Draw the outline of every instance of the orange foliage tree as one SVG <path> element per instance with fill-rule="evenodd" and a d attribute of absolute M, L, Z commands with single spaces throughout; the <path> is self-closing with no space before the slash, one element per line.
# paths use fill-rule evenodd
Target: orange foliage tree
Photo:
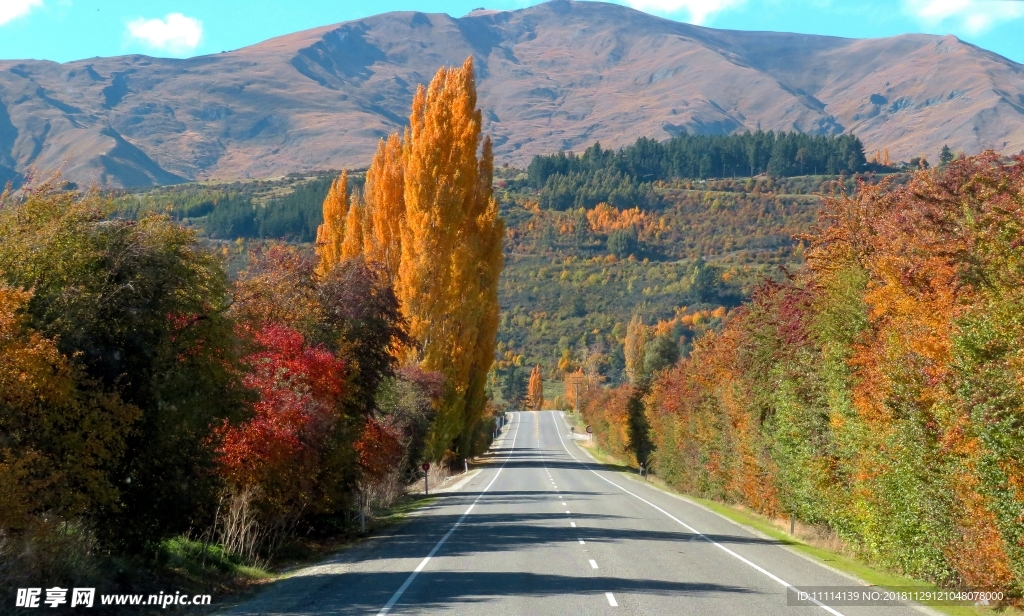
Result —
<path fill-rule="evenodd" d="M 325 200 L 325 222 L 317 236 L 322 273 L 337 258 L 363 257 L 381 263 L 392 280 L 412 337 L 419 343 L 405 348 L 406 360 L 445 375 L 447 383 L 427 444 L 427 456 L 438 460 L 450 448 L 465 456 L 480 448 L 484 434 L 477 429 L 486 408 L 485 380 L 494 358 L 498 320 L 497 283 L 503 266 L 502 243 L 505 228 L 492 193 L 493 163 L 491 140 L 481 134 L 481 112 L 476 107 L 476 90 L 471 57 L 460 67 L 441 68 L 427 87 L 419 86 L 413 101 L 410 124 L 402 141 L 395 134 L 381 143 L 368 171 L 364 207 L 355 202 L 351 208 L 337 196 Z M 340 212 L 348 212 L 348 221 L 339 236 Z M 344 175 L 338 194 L 344 193 Z"/>
<path fill-rule="evenodd" d="M 55 342 L 28 327 L 22 311 L 33 294 L 0 284 L 0 386 L 0 493 L 0 531 L 17 535 L 62 522 L 96 509 L 116 507 L 119 491 L 109 471 L 124 451 L 128 432 L 141 413 L 136 407 L 123 403 L 115 396 L 90 391 L 91 384 L 80 369 L 59 352 Z"/>
<path fill-rule="evenodd" d="M 528 402 L 530 407 L 534 410 L 539 410 L 543 407 L 544 401 L 543 384 L 541 370 L 540 366 L 538 365 L 532 369 L 528 384 Z"/>
<path fill-rule="evenodd" d="M 332 184 L 323 204 L 323 223 L 318 227 L 316 242 L 316 253 L 318 257 L 317 271 L 318 275 L 324 275 L 335 265 L 341 261 L 342 257 L 346 221 L 349 215 L 348 172 L 344 171 Z"/>
<path fill-rule="evenodd" d="M 945 585 L 996 588 L 1018 595 L 1024 590 L 1024 374 L 1024 168 L 1024 157 L 1007 162 L 992 153 L 952 162 L 945 170 L 920 170 L 905 186 L 861 184 L 854 194 L 835 193 L 826 199 L 819 228 L 807 237 L 807 268 L 781 283 L 765 283 L 745 306 L 728 314 L 723 332 L 706 334 L 674 368 L 657 377 L 644 401 L 658 475 L 687 492 L 746 505 L 770 516 L 790 516 L 831 529 L 868 558 L 884 566 Z M 630 386 L 588 400 L 587 412 L 609 450 L 628 447 Z"/>

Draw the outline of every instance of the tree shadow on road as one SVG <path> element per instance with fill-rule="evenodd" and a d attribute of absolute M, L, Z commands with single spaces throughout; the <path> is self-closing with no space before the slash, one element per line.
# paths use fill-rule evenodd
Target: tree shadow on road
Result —
<path fill-rule="evenodd" d="M 604 593 L 653 595 L 677 598 L 709 597 L 715 595 L 736 595 L 762 594 L 755 589 L 729 585 L 596 576 L 551 575 L 522 572 L 437 572 L 423 571 L 390 613 L 418 613 L 428 609 L 445 609 L 486 613 L 486 603 L 495 598 L 513 596 L 530 597 L 595 595 L 595 607 L 604 603 Z M 299 575 L 280 582 L 254 600 L 230 611 L 234 615 L 278 614 L 283 615 L 315 614 L 338 615 L 377 613 L 409 576 L 409 571 L 392 572 L 314 572 L 308 575 Z"/>

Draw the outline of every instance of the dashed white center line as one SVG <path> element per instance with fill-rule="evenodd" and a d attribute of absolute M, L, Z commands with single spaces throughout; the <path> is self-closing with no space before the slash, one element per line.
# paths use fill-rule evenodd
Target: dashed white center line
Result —
<path fill-rule="evenodd" d="M 570 514 L 570 511 L 568 510 L 565 511 L 566 514 Z"/>
<path fill-rule="evenodd" d="M 564 507 L 566 504 L 564 501 L 560 503 L 563 505 Z"/>
<path fill-rule="evenodd" d="M 619 606 L 618 605 L 614 596 L 613 593 L 609 592 L 605 594 L 607 599 L 610 606 L 615 607 Z"/>
<path fill-rule="evenodd" d="M 595 560 L 591 559 L 589 562 L 593 570 L 594 569 L 598 569 L 598 566 Z"/>
<path fill-rule="evenodd" d="M 712 539 L 655 504 L 624 488 L 620 485 L 604 477 L 585 462 L 583 462 L 584 467 L 600 479 L 610 484 L 629 495 L 652 507 L 685 528 L 689 531 L 764 575 L 779 584 L 788 588 L 792 585 L 758 565 Z M 835 616 L 844 616 L 842 613 L 819 601 L 810 599 L 815 605 Z M 570 452 L 556 425 L 556 432 L 564 449 L 577 463 L 582 462 Z M 552 423 L 555 423 L 555 414 L 551 414 Z M 597 568 L 596 563 L 591 561 L 592 567 Z"/>
<path fill-rule="evenodd" d="M 584 540 L 580 539 L 578 539 L 579 544 L 584 545 L 586 545 L 585 544 Z"/>
<path fill-rule="evenodd" d="M 571 526 L 571 527 L 576 528 L 576 526 L 575 522 L 570 522 Z"/>

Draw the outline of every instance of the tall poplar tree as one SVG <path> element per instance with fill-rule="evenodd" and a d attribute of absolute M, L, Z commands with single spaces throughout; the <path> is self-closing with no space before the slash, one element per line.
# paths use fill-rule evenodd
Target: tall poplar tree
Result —
<path fill-rule="evenodd" d="M 647 328 L 644 324 L 639 314 L 636 314 L 628 325 L 624 345 L 624 351 L 627 379 L 634 385 L 639 383 L 644 375 L 644 361 L 647 343 Z"/>
<path fill-rule="evenodd" d="M 402 142 L 398 134 L 394 134 L 379 142 L 377 151 L 367 172 L 364 188 L 364 198 L 367 214 L 364 232 L 364 252 L 368 260 L 382 264 L 393 282 L 397 276 L 401 259 L 401 228 L 405 212 L 405 178 Z"/>
<path fill-rule="evenodd" d="M 365 207 L 357 195 L 353 195 L 350 199 L 351 202 L 345 222 L 344 236 L 342 241 L 341 254 L 342 259 L 350 259 L 364 254 L 364 231 Z"/>
<path fill-rule="evenodd" d="M 426 369 L 441 371 L 447 378 L 446 391 L 428 442 L 428 455 L 438 459 L 453 442 L 458 453 L 467 455 L 472 446 L 472 437 L 486 405 L 485 380 L 493 360 L 498 320 L 497 285 L 503 262 L 501 243 L 505 228 L 492 193 L 493 158 L 490 138 L 484 138 L 481 148 L 481 113 L 476 107 L 476 91 L 471 57 L 460 68 L 448 67 L 440 69 L 428 87 L 417 90 L 404 143 L 405 177 L 405 215 L 401 231 L 401 258 L 396 289 L 413 336 L 421 344 L 416 354 Z"/>
<path fill-rule="evenodd" d="M 498 323 L 497 284 L 503 265 L 502 241 L 505 227 L 492 192 L 493 155 L 490 137 L 482 137 L 472 61 L 469 57 L 462 67 L 441 68 L 427 87 L 418 87 L 404 140 L 396 134 L 381 142 L 367 174 L 364 194 L 367 215 L 359 217 L 362 251 L 366 259 L 382 263 L 392 277 L 410 333 L 418 344 L 407 348 L 406 362 L 421 364 L 424 369 L 441 372 L 446 378 L 446 388 L 427 441 L 426 456 L 438 461 L 450 447 L 462 456 L 472 454 L 474 434 L 486 407 L 485 379 L 493 361 Z M 350 251 L 347 247 L 337 253 L 346 258 Z M 328 251 L 318 248 L 322 263 Z M 324 243 L 333 237 L 325 230 Z M 325 227 L 328 205 L 325 201 Z"/>
<path fill-rule="evenodd" d="M 318 228 L 315 248 L 318 259 L 316 271 L 318 275 L 323 276 L 341 261 L 345 224 L 349 208 L 349 200 L 347 186 L 347 170 L 343 172 L 332 184 L 323 205 L 323 222 Z"/>
<path fill-rule="evenodd" d="M 543 390 L 543 383 L 540 365 L 536 365 L 532 370 L 528 386 L 528 403 L 533 410 L 539 410 L 542 408 L 544 399 Z"/>

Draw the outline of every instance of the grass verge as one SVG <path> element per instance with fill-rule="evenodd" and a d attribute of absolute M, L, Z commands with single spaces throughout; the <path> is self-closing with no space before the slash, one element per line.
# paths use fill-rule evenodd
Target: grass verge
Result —
<path fill-rule="evenodd" d="M 741 525 L 748 527 L 783 544 L 797 552 L 871 585 L 887 589 L 911 586 L 927 590 L 940 590 L 939 586 L 877 568 L 847 554 L 807 543 L 780 529 L 773 520 L 747 509 L 719 502 L 679 493 L 655 476 L 651 478 L 649 484 L 663 491 L 681 496 Z M 931 610 L 952 616 L 1021 616 L 1024 612 L 1012 607 L 991 608 L 982 606 L 927 606 Z M 629 479 L 640 481 L 636 477 L 638 469 L 630 467 L 615 456 L 603 450 L 593 442 L 575 441 L 582 447 L 598 462 L 626 475 Z M 566 413 L 567 422 L 577 425 L 577 432 L 583 425 L 579 417 Z M 630 470 L 622 470 L 625 465 Z"/>

